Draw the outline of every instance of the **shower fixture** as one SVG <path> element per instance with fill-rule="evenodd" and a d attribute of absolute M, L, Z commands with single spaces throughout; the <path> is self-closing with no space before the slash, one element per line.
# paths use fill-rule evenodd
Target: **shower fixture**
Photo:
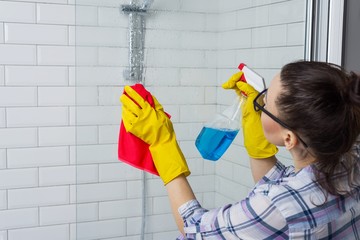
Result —
<path fill-rule="evenodd" d="M 129 68 L 124 71 L 124 76 L 126 80 L 137 82 L 142 82 L 143 76 L 144 47 L 144 39 L 145 17 L 149 8 L 153 1 L 154 0 L 144 0 L 143 5 L 137 4 L 132 0 L 129 5 L 122 5 L 120 10 L 124 13 L 129 15 Z"/>

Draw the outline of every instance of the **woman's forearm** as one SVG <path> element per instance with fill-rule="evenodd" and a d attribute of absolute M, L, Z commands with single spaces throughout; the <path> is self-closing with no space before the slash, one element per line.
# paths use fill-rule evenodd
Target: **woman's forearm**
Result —
<path fill-rule="evenodd" d="M 274 154 L 274 156 L 267 158 L 262 159 L 258 159 L 250 158 L 250 164 L 253 178 L 255 183 L 256 183 L 264 176 L 265 176 L 268 171 L 276 164 L 277 160 L 277 159 Z"/>
<path fill-rule="evenodd" d="M 173 214 L 174 217 L 177 225 L 180 232 L 184 235 L 184 225 L 183 220 L 178 211 L 179 207 L 185 203 L 193 199 L 195 199 L 195 196 L 189 183 L 184 175 L 181 175 L 176 178 L 167 184 L 166 187 L 168 194 Z"/>

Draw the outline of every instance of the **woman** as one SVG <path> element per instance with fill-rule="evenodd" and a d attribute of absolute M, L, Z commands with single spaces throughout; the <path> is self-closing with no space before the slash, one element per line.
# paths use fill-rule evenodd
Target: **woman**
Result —
<path fill-rule="evenodd" d="M 160 104 L 155 99 L 156 105 L 154 109 L 129 87 L 125 87 L 125 94 L 120 97 L 123 107 L 123 119 L 126 130 L 147 142 L 156 167 L 166 186 L 175 218 L 183 239 L 259 239 L 360 239 L 360 189 L 359 156 L 360 148 L 357 144 L 357 138 L 360 132 L 360 77 L 354 73 L 348 74 L 339 67 L 328 63 L 299 61 L 285 65 L 279 74 L 275 76 L 267 90 L 257 93 L 250 85 L 238 81 L 242 73 L 234 74 L 222 87 L 244 92 L 249 96 L 242 108 L 242 123 L 245 146 L 249 155 L 253 177 L 257 184 L 246 198 L 237 203 L 212 210 L 203 209 L 196 199 L 186 178 L 190 173 L 183 155 L 177 144 L 171 121 L 166 117 Z M 277 150 L 276 146 L 284 146 L 290 153 L 293 159 L 293 166 L 285 167 L 275 157 Z"/>

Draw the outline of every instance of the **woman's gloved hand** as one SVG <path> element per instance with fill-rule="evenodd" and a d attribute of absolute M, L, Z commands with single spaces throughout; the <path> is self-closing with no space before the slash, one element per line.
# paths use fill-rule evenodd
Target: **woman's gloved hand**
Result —
<path fill-rule="evenodd" d="M 149 148 L 151 154 L 156 168 L 165 185 L 178 176 L 182 174 L 189 176 L 190 172 L 182 152 L 178 145 L 171 120 L 168 118 L 161 105 L 153 95 L 153 99 L 156 107 L 154 108 L 147 102 L 134 90 L 130 86 L 125 86 L 124 93 L 120 98 L 122 105 L 122 118 L 126 130 L 150 145 Z"/>
<path fill-rule="evenodd" d="M 258 159 L 267 158 L 275 155 L 278 151 L 277 147 L 269 142 L 265 137 L 263 131 L 261 120 L 261 111 L 255 111 L 253 103 L 254 100 L 259 93 L 250 85 L 244 82 L 239 81 L 243 73 L 241 72 L 236 73 L 226 82 L 221 86 L 225 89 L 234 89 L 238 95 L 243 93 L 248 97 L 241 107 L 242 113 L 242 124 L 244 140 L 244 144 L 249 156 L 252 158 Z"/>

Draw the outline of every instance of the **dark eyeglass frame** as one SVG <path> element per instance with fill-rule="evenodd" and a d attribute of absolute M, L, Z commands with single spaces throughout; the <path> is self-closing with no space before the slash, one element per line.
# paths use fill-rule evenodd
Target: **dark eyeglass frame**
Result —
<path fill-rule="evenodd" d="M 294 132 L 294 133 L 300 141 L 304 146 L 306 148 L 308 148 L 308 146 L 293 130 L 285 123 L 268 111 L 264 108 L 265 104 L 261 105 L 258 103 L 258 99 L 267 92 L 268 89 L 266 88 L 257 95 L 254 100 L 253 103 L 255 111 L 260 111 L 263 113 L 264 113 L 274 120 L 276 122 L 281 125 L 281 126 Z"/>

